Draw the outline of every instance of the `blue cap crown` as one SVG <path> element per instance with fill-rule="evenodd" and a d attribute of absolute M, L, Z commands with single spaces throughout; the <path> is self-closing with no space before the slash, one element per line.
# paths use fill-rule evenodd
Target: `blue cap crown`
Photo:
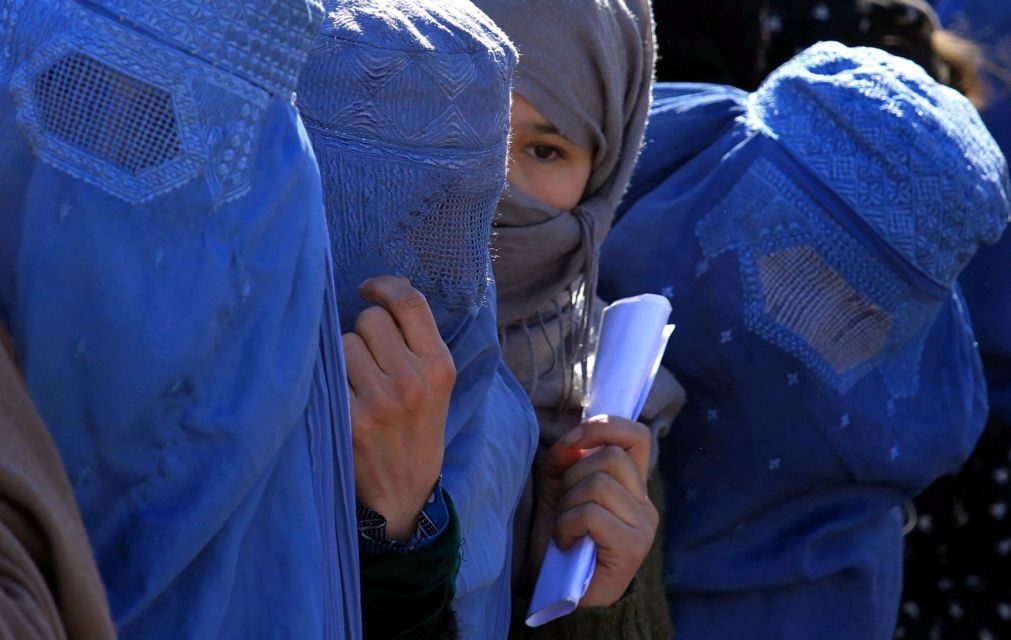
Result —
<path fill-rule="evenodd" d="M 352 320 L 361 302 L 354 292 L 362 279 L 389 272 L 405 276 L 435 305 L 465 310 L 482 300 L 489 280 L 489 241 L 492 218 L 504 183 L 509 124 L 510 82 L 516 55 L 511 44 L 491 20 L 468 2 L 452 0 L 436 4 L 412 0 L 342 2 L 329 14 L 299 80 L 297 104 L 310 135 L 321 169 L 339 290 L 353 294 L 339 300 L 343 320 Z"/>
<path fill-rule="evenodd" d="M 949 287 L 980 245 L 997 241 L 1007 221 L 1010 188 L 1006 161 L 969 101 L 950 88 L 938 86 L 919 66 L 873 48 L 847 48 L 838 43 L 825 42 L 808 49 L 775 72 L 752 97 L 752 114 L 793 154 L 806 165 L 907 261 L 938 284 Z"/>

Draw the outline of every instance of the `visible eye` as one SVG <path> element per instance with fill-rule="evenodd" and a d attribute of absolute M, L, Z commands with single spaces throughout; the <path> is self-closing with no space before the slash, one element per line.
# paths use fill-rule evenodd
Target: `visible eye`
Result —
<path fill-rule="evenodd" d="M 551 162 L 559 159 L 563 157 L 562 151 L 557 147 L 550 145 L 542 144 L 528 145 L 523 151 L 540 162 Z"/>

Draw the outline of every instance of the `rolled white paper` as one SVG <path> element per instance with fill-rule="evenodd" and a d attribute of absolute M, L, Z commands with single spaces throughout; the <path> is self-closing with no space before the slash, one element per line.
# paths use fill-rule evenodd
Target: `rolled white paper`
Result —
<path fill-rule="evenodd" d="M 672 308 L 668 300 L 660 295 L 645 294 L 614 302 L 605 309 L 602 316 L 583 415 L 583 419 L 603 414 L 632 419 L 638 418 L 660 366 L 665 349 L 674 326 L 667 324 Z M 536 627 L 568 614 L 577 608 L 593 577 L 596 557 L 596 544 L 587 536 L 576 542 L 569 550 L 562 551 L 550 540 L 542 565 L 526 620 L 527 626 Z"/>

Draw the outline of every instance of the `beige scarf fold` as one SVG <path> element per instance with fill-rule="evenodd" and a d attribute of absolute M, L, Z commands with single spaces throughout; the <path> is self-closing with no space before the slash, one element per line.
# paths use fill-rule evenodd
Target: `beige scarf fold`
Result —
<path fill-rule="evenodd" d="M 116 637 L 104 591 L 70 485 L 55 447 L 29 396 L 11 355 L 9 338 L 0 330 L 0 493 L 0 640 L 42 640 L 63 639 L 104 640 Z"/>

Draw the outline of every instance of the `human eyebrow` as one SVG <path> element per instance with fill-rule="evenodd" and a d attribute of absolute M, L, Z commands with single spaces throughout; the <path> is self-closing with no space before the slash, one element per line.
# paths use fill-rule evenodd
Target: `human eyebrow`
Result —
<path fill-rule="evenodd" d="M 553 125 L 545 123 L 536 123 L 531 128 L 535 133 L 551 135 L 561 135 L 560 131 Z"/>

